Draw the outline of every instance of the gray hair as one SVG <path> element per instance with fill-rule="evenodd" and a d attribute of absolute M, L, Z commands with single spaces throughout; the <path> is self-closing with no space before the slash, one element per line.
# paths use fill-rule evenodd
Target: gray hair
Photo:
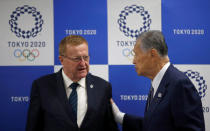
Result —
<path fill-rule="evenodd" d="M 165 39 L 161 31 L 155 30 L 150 30 L 152 31 L 145 32 L 141 34 L 137 37 L 137 43 L 140 39 L 141 43 L 141 44 L 140 48 L 144 51 L 148 51 L 148 50 L 153 48 L 157 50 L 160 56 L 163 57 L 168 56 L 168 49 L 167 45 L 165 41 Z"/>

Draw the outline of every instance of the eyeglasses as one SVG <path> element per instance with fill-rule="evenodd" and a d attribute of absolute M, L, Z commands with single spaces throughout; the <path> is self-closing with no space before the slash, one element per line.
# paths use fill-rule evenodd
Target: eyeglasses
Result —
<path fill-rule="evenodd" d="M 86 61 L 90 60 L 89 59 L 89 56 L 84 56 L 70 57 L 62 55 L 64 57 L 75 62 L 79 62 L 83 60 Z"/>

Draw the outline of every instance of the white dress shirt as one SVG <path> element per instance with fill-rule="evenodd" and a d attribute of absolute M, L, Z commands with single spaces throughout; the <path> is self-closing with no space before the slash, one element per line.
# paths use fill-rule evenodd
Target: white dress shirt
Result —
<path fill-rule="evenodd" d="M 79 81 L 78 82 L 79 85 L 76 90 L 77 92 L 78 97 L 77 112 L 77 121 L 78 127 L 80 127 L 84 118 L 85 115 L 87 111 L 87 98 L 86 85 L 85 80 L 86 82 L 86 78 L 83 78 Z M 66 90 L 67 97 L 69 100 L 69 97 L 72 91 L 72 89 L 68 87 L 74 82 L 72 80 L 68 78 L 68 75 L 67 77 L 63 70 L 62 69 L 62 74 L 64 82 L 64 86 Z"/>
<path fill-rule="evenodd" d="M 155 92 L 156 93 L 160 83 L 166 71 L 170 65 L 170 62 L 169 62 L 167 63 L 163 66 L 163 67 L 154 78 L 152 82 L 152 85 L 154 89 L 153 98 L 155 96 Z"/>

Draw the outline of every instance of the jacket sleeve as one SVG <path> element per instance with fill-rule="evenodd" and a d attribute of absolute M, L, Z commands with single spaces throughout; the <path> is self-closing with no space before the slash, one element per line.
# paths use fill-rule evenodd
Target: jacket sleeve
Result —
<path fill-rule="evenodd" d="M 106 118 L 107 124 L 108 122 L 107 129 L 105 130 L 110 131 L 119 131 L 117 123 L 115 122 L 112 110 L 112 108 L 110 100 L 112 97 L 112 88 L 110 83 L 109 82 L 106 92 L 107 90 L 107 107 L 106 111 L 107 109 L 106 114 Z"/>
<path fill-rule="evenodd" d="M 27 116 L 26 131 L 42 131 L 43 129 L 43 114 L 41 109 L 41 105 L 40 98 L 39 89 L 35 80 L 32 85 L 32 87 L 31 91 L 29 107 Z"/>
<path fill-rule="evenodd" d="M 142 131 L 143 127 L 143 118 L 142 117 L 132 116 L 134 115 L 125 114 L 125 115 L 123 119 L 123 127 L 122 125 L 123 131 Z"/>

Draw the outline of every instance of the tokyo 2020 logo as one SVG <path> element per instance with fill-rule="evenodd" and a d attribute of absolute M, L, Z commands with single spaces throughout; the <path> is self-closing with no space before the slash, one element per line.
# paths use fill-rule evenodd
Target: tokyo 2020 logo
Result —
<path fill-rule="evenodd" d="M 126 6 L 121 12 L 119 15 L 119 20 L 118 18 L 117 22 L 119 26 L 120 31 L 124 33 L 125 36 L 134 38 L 138 37 L 138 35 L 149 30 L 150 28 L 150 26 L 152 22 L 152 20 L 151 20 L 149 12 L 145 10 L 143 6 L 132 5 L 130 6 Z M 138 21 L 141 22 L 142 20 L 142 26 L 137 29 L 133 29 L 127 25 L 127 17 L 132 14 L 135 13 L 136 13 L 143 19 Z"/>
<path fill-rule="evenodd" d="M 41 32 L 42 28 L 44 22 L 41 14 L 39 11 L 37 11 L 35 7 L 31 7 L 27 5 L 25 5 L 21 7 L 17 7 L 15 11 L 14 10 L 10 16 L 9 24 L 10 26 L 11 31 L 16 34 L 17 37 L 21 37 L 25 39 L 25 38 L 36 37 L 39 32 Z M 23 15 L 30 15 L 34 18 L 34 25 L 31 25 L 34 27 L 31 29 L 24 30 L 18 25 L 20 25 L 19 20 L 18 22 L 19 18 Z M 33 23 L 27 23 L 29 24 L 33 24 Z"/>

